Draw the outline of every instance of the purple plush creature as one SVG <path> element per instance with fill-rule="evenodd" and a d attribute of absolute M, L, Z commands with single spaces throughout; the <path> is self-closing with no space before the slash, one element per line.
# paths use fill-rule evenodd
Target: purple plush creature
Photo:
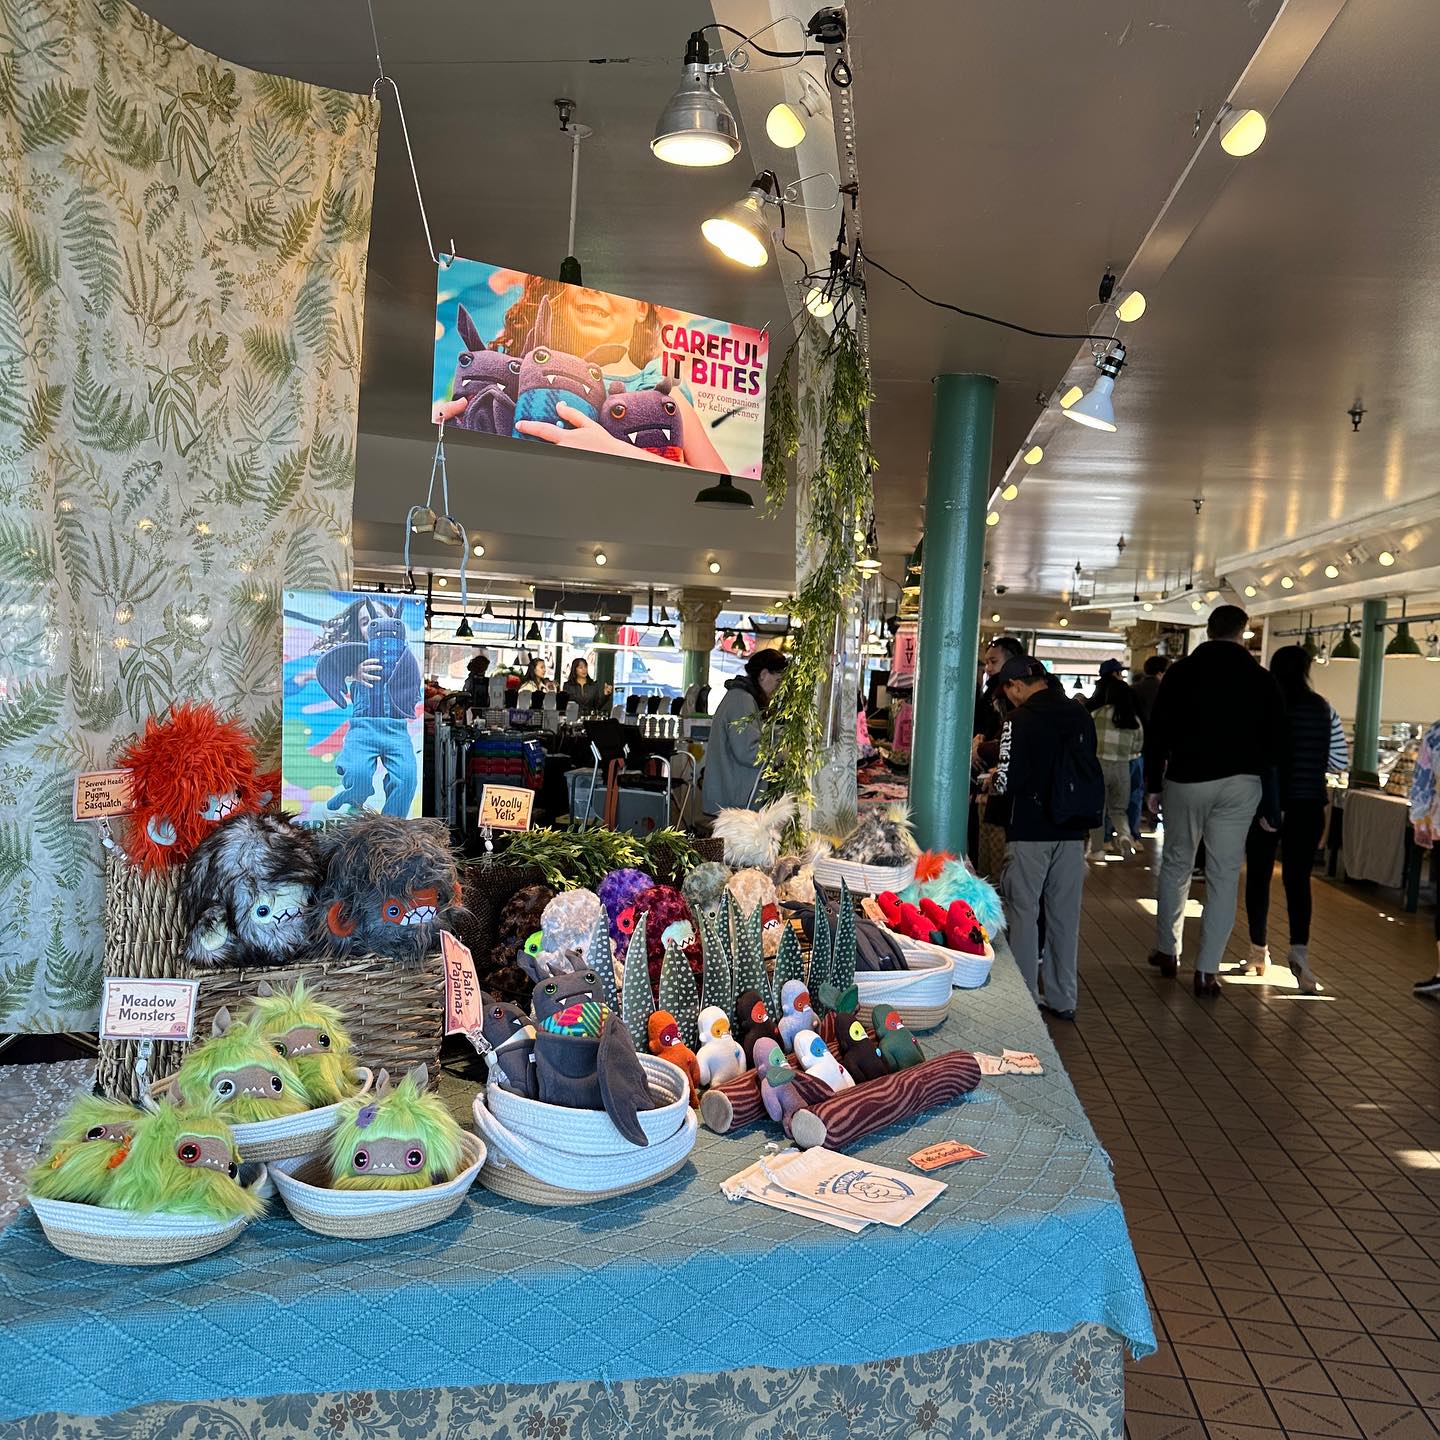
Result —
<path fill-rule="evenodd" d="M 465 400 L 465 409 L 451 421 L 459 428 L 476 432 L 509 436 L 512 430 L 521 369 L 520 358 L 487 348 L 467 310 L 460 304 L 457 317 L 457 329 L 465 348 L 459 356 L 451 393 L 454 401 Z"/>
<path fill-rule="evenodd" d="M 517 429 L 519 422 L 530 421 L 566 425 L 558 414 L 558 406 L 564 402 L 590 419 L 597 420 L 605 395 L 604 375 L 599 365 L 567 352 L 542 345 L 527 351 L 521 362 L 513 434 L 517 438 L 529 438 Z"/>
<path fill-rule="evenodd" d="M 676 401 L 670 398 L 672 380 L 665 376 L 652 388 L 628 391 L 621 381 L 610 381 L 609 396 L 600 413 L 600 422 L 609 434 L 640 449 L 679 462 L 684 462 L 683 421 Z"/>
<path fill-rule="evenodd" d="M 764 1037 L 756 1042 L 754 1054 L 755 1067 L 760 1077 L 760 1089 L 762 1102 L 771 1119 L 788 1127 L 788 1118 L 797 1110 L 803 1108 L 805 1103 L 794 1086 L 795 1072 L 785 1061 L 784 1053 L 777 1041 Z"/>
<path fill-rule="evenodd" d="M 623 868 L 606 874 L 595 889 L 606 912 L 611 938 L 619 955 L 623 955 L 634 928 L 634 903 L 638 895 L 657 884 L 653 877 L 637 869 Z M 626 921 L 622 927 L 622 915 Z"/>

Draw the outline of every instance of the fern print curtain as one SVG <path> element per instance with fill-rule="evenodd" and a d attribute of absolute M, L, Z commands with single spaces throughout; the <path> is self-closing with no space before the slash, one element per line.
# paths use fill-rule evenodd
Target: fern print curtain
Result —
<path fill-rule="evenodd" d="M 207 698 L 247 719 L 267 756 L 279 756 L 281 590 L 326 587 L 348 583 L 363 302 L 378 115 L 371 99 L 243 70 L 197 48 L 120 0 L 0 0 L 0 686 L 0 1032 L 86 1029 L 95 1023 L 102 950 L 99 836 L 69 819 L 75 773 L 106 767 L 127 737 L 178 698 Z"/>

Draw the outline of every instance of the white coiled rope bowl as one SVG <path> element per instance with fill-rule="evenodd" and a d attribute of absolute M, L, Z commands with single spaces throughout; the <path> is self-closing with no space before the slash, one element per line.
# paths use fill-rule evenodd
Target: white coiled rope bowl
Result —
<path fill-rule="evenodd" d="M 930 1029 L 942 1024 L 949 1012 L 956 960 L 952 951 L 939 951 L 938 947 L 913 948 L 910 942 L 896 935 L 908 968 L 904 970 L 855 972 L 855 982 L 862 1012 L 877 1003 L 894 1007 L 907 1027 L 917 1030 Z"/>

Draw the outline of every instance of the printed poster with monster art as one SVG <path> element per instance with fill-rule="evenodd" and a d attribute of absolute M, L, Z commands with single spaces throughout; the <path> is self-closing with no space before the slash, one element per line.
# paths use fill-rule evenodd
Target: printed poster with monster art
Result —
<path fill-rule="evenodd" d="M 759 477 L 763 444 L 769 335 L 752 328 L 485 263 L 456 258 L 438 271 L 432 421 L 457 429 L 753 479 Z"/>
<path fill-rule="evenodd" d="M 284 597 L 282 798 L 284 810 L 304 824 L 320 825 L 361 808 L 403 818 L 421 815 L 423 607 L 420 597 L 392 594 L 286 590 Z"/>

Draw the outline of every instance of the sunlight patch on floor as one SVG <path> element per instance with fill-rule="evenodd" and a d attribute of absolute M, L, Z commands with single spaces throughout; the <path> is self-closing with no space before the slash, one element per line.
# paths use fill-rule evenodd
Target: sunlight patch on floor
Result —
<path fill-rule="evenodd" d="M 1184 913 L 1185 919 L 1198 919 L 1202 917 L 1203 911 L 1201 903 L 1192 897 L 1187 901 Z M 1141 897 L 1136 900 L 1136 904 L 1147 914 L 1153 918 L 1157 915 L 1157 901 L 1150 897 Z"/>

